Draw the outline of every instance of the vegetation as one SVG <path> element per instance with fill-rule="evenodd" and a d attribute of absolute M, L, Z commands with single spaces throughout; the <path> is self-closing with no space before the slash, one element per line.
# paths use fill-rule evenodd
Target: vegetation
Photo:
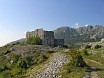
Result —
<path fill-rule="evenodd" d="M 102 53 L 103 55 L 102 51 L 100 52 L 98 52 L 92 55 L 90 55 L 86 58 L 93 60 L 94 60 L 101 63 L 102 64 L 104 64 L 104 57 L 101 57 Z"/>
<path fill-rule="evenodd" d="M 80 52 L 82 56 L 88 56 L 89 54 L 87 50 L 85 49 L 84 49 Z"/>
<path fill-rule="evenodd" d="M 32 57 L 30 56 L 26 56 L 28 57 L 25 57 L 21 59 L 17 62 L 17 67 L 20 68 L 26 69 L 32 65 Z"/>
<path fill-rule="evenodd" d="M 86 49 L 90 49 L 92 47 L 90 45 L 86 45 L 85 48 Z"/>
<path fill-rule="evenodd" d="M 84 62 L 82 57 L 78 51 L 74 49 L 71 49 L 69 55 L 70 53 L 70 58 L 71 56 L 69 65 L 71 68 L 72 70 L 73 68 L 74 67 L 82 67 L 86 66 L 85 62 Z"/>
<path fill-rule="evenodd" d="M 28 44 L 32 44 L 41 45 L 42 44 L 42 40 L 38 37 L 32 37 L 34 38 L 30 38 L 26 40 L 27 45 Z"/>
<path fill-rule="evenodd" d="M 57 51 L 51 51 L 49 47 L 46 47 L 47 52 L 45 53 L 47 54 L 41 54 L 37 51 L 41 49 L 42 48 L 38 45 L 33 46 L 26 46 L 26 49 L 29 49 L 34 48 L 35 50 L 32 55 L 28 55 L 23 57 L 21 54 L 16 54 L 12 52 L 11 51 L 10 49 L 14 46 L 18 46 L 16 45 L 7 45 L 9 46 L 0 47 L 0 78 L 23 78 L 21 77 L 25 75 L 23 74 L 26 74 L 30 69 L 31 71 L 33 67 L 37 73 L 38 72 L 40 71 L 38 69 L 42 68 L 47 62 L 49 62 L 50 59 L 48 59 L 52 54 L 56 52 Z M 94 51 L 95 52 L 90 55 L 89 53 L 93 50 L 91 50 L 91 46 L 87 45 L 86 49 L 85 49 L 79 51 L 78 49 L 70 49 L 70 51 L 68 52 L 62 52 L 64 53 L 68 56 L 70 60 L 68 64 L 64 65 L 64 66 L 60 74 L 62 75 L 62 78 L 82 78 L 86 72 L 89 73 L 92 71 L 88 72 L 87 65 L 93 67 L 99 68 L 100 69 L 104 68 L 104 57 L 101 57 L 104 52 L 103 53 L 104 49 L 99 45 L 98 46 L 97 44 L 95 49 L 93 49 Z M 102 70 L 97 70 L 97 73 L 100 78 L 103 78 L 104 76 L 104 71 Z M 57 50 L 58 52 L 63 50 L 65 49 L 59 48 Z M 93 60 L 99 63 L 99 64 L 96 63 L 89 60 Z M 32 51 L 27 52 L 29 53 Z M 46 61 L 47 60 L 49 61 Z"/>
<path fill-rule="evenodd" d="M 43 54 L 38 53 L 40 52 L 35 51 L 33 55 L 29 56 L 29 55 L 23 57 L 21 54 L 16 54 L 11 52 L 10 49 L 11 47 L 7 46 L 3 46 L 5 47 L 0 48 L 0 52 L 4 52 L 0 54 L 0 78 L 10 78 L 14 77 L 21 78 L 22 77 L 25 72 L 26 74 L 26 72 L 28 69 L 29 68 L 33 66 L 33 65 L 37 65 L 41 64 L 41 63 L 46 61 L 48 59 L 47 55 Z M 38 46 L 34 47 L 36 46 L 31 47 L 37 50 L 40 49 Z M 17 45 L 13 45 L 12 47 L 15 46 Z M 29 48 L 28 45 L 27 48 Z M 10 52 L 7 52 L 8 51 Z"/>
<path fill-rule="evenodd" d="M 85 73 L 86 69 L 85 70 L 86 64 L 83 59 L 81 55 L 80 56 L 80 52 L 75 49 L 69 49 L 71 50 L 67 53 L 67 57 L 69 54 L 70 62 L 68 64 L 64 65 L 64 66 L 61 72 L 62 76 L 61 78 L 70 78 L 68 77 L 73 78 L 82 78 Z"/>
<path fill-rule="evenodd" d="M 94 48 L 97 49 L 102 47 L 102 46 L 97 44 L 97 46 L 96 44 Z"/>

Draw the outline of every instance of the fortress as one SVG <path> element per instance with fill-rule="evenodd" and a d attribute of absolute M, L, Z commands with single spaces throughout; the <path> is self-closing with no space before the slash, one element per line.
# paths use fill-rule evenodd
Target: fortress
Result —
<path fill-rule="evenodd" d="M 42 29 L 36 29 L 35 31 L 27 32 L 26 35 L 26 39 L 36 37 L 40 37 L 38 38 L 42 39 L 42 44 L 48 46 L 63 46 L 64 44 L 64 39 L 55 39 L 54 36 L 54 32 L 52 31 L 46 31 Z"/>

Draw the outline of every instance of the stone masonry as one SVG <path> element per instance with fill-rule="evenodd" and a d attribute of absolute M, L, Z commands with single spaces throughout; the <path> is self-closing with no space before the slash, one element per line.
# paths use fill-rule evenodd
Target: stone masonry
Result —
<path fill-rule="evenodd" d="M 38 38 L 42 39 L 42 44 L 48 46 L 63 46 L 64 44 L 64 39 L 55 39 L 54 36 L 54 32 L 52 31 L 45 31 L 42 29 L 36 29 L 35 31 L 27 32 L 26 35 L 26 39 L 36 37 L 40 37 Z"/>

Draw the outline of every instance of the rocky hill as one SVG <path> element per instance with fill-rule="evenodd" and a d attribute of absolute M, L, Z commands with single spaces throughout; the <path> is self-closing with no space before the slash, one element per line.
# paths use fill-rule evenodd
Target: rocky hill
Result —
<path fill-rule="evenodd" d="M 104 48 L 100 47 L 102 48 L 93 49 L 91 48 L 84 50 L 86 49 L 71 49 L 60 47 L 47 47 L 43 45 L 34 45 L 22 44 L 18 43 L 18 44 L 9 45 L 1 47 L 0 48 L 0 78 L 104 78 Z"/>
<path fill-rule="evenodd" d="M 89 25 L 87 26 L 81 27 L 74 29 L 76 28 L 65 27 L 61 27 L 55 30 L 54 29 L 55 37 L 56 38 L 61 38 L 65 39 L 65 44 L 67 44 L 67 45 L 76 43 L 81 42 L 92 42 L 100 40 L 102 38 L 104 38 L 104 26 L 98 26 L 100 25 L 93 26 Z"/>

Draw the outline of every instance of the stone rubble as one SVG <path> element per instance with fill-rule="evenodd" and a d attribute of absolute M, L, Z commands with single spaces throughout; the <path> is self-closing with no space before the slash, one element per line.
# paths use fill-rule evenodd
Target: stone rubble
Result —
<path fill-rule="evenodd" d="M 53 57 L 55 58 L 47 64 L 45 64 L 45 65 L 42 69 L 40 73 L 36 75 L 36 78 L 59 78 L 59 76 L 57 75 L 59 71 L 60 73 L 60 69 L 61 69 L 63 64 L 68 63 L 69 60 L 68 59 L 66 56 L 60 53 L 55 53 Z"/>

